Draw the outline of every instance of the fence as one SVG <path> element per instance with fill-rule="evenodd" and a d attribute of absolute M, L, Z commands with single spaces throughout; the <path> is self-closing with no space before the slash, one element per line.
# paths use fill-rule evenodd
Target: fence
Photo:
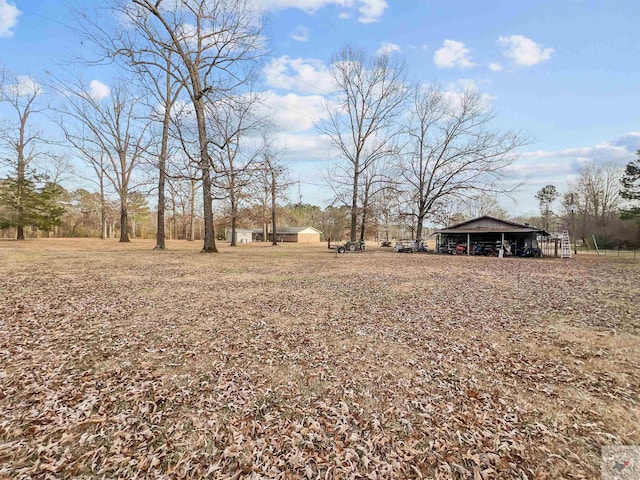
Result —
<path fill-rule="evenodd" d="M 624 248 L 622 249 L 599 249 L 597 252 L 586 245 L 579 245 L 574 251 L 574 247 L 572 243 L 571 250 L 573 254 L 576 250 L 578 255 L 597 255 L 611 257 L 617 257 L 636 260 L 640 260 L 640 253 L 637 248 L 631 249 Z M 542 251 L 544 257 L 559 257 L 561 249 L 560 243 L 560 239 L 543 238 L 538 244 Z"/>

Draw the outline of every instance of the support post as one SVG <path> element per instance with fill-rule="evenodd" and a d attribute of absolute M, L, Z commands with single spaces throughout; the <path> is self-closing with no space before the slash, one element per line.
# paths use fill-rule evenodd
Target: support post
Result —
<path fill-rule="evenodd" d="M 470 255 L 470 233 L 468 233 L 467 236 L 467 255 Z"/>

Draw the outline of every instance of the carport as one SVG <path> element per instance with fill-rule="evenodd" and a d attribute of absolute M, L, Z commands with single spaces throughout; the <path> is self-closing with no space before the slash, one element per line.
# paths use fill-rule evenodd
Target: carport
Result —
<path fill-rule="evenodd" d="M 538 241 L 541 236 L 548 236 L 549 234 L 543 230 L 526 224 L 521 224 L 487 216 L 483 216 L 436 231 L 436 251 L 440 253 L 465 254 L 469 255 L 475 252 L 482 252 L 486 254 L 497 252 L 502 248 L 506 255 L 520 255 L 526 252 L 538 252 Z"/>

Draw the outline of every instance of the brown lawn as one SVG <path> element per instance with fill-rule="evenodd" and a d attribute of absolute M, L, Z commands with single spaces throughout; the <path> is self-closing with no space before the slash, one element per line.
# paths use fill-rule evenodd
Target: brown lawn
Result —
<path fill-rule="evenodd" d="M 110 240 L 54 240 L 0 241 L 0 478 L 372 478 L 434 478 L 513 479 L 598 478 L 601 446 L 640 444 L 640 261 L 584 256 L 569 260 L 507 259 L 398 254 L 381 249 L 337 256 L 323 246 L 222 246 L 220 255 L 199 255 L 200 243 L 170 242 L 168 252 L 152 252 L 150 240 L 123 245 Z"/>

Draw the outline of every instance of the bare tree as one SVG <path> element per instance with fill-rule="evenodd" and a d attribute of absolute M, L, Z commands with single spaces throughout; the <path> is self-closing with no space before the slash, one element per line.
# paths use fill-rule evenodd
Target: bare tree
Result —
<path fill-rule="evenodd" d="M 569 191 L 564 197 L 564 210 L 569 211 L 569 199 L 573 194 L 573 201 L 576 208 L 577 218 L 581 225 L 581 237 L 584 239 L 593 234 L 605 233 L 609 222 L 618 218 L 621 201 L 619 190 L 619 181 L 623 172 L 618 166 L 612 163 L 598 164 L 592 162 L 580 168 L 577 179 L 569 185 Z"/>
<path fill-rule="evenodd" d="M 401 112 L 401 107 L 406 103 L 407 93 L 404 65 L 395 56 L 384 54 L 371 58 L 366 55 L 363 50 L 347 45 L 334 57 L 331 72 L 337 88 L 334 98 L 330 98 L 326 103 L 327 119 L 319 124 L 319 131 L 327 136 L 340 154 L 341 160 L 327 176 L 332 180 L 331 185 L 339 199 L 344 196 L 345 190 L 349 192 L 349 206 L 351 210 L 351 241 L 356 241 L 359 208 L 360 202 L 369 200 L 361 195 L 362 176 L 376 163 L 396 153 L 394 121 Z"/>
<path fill-rule="evenodd" d="M 198 163 L 201 173 L 205 230 L 203 252 L 216 252 L 213 218 L 210 147 L 222 148 L 228 139 L 213 139 L 209 132 L 207 118 L 207 105 L 222 98 L 229 97 L 237 88 L 246 84 L 247 78 L 253 75 L 253 62 L 261 55 L 262 49 L 261 25 L 250 0 L 185 0 L 178 2 L 171 0 L 114 0 L 113 11 L 125 20 L 131 28 L 122 34 L 120 45 L 114 53 L 127 56 L 134 65 L 148 65 L 152 69 L 166 69 L 164 52 L 171 52 L 171 67 L 168 73 L 185 89 L 193 106 L 197 128 L 199 151 Z"/>
<path fill-rule="evenodd" d="M 44 154 L 43 147 L 47 142 L 42 133 L 32 126 L 33 118 L 47 108 L 39 101 L 43 92 L 41 85 L 29 76 L 15 76 L 3 69 L 0 73 L 0 105 L 7 106 L 7 112 L 0 133 L 0 162 L 9 168 L 15 181 L 15 188 L 13 194 L 17 219 L 16 223 L 16 240 L 24 240 L 24 229 L 28 221 L 28 212 L 24 209 L 28 208 L 23 200 L 26 199 L 28 187 L 26 183 L 31 175 L 30 168 L 38 157 Z"/>
<path fill-rule="evenodd" d="M 506 219 L 508 215 L 504 208 L 499 205 L 496 195 L 485 192 L 479 192 L 478 194 L 472 195 L 461 200 L 460 211 L 464 213 L 469 219 L 484 216 L 490 216 L 497 218 Z"/>
<path fill-rule="evenodd" d="M 254 173 L 248 191 L 258 212 L 257 216 L 263 225 L 263 240 L 267 242 L 268 234 L 268 224 L 271 223 L 272 237 L 272 245 L 277 245 L 276 229 L 277 225 L 277 209 L 278 199 L 284 199 L 287 190 L 292 184 L 289 180 L 286 165 L 282 163 L 281 158 L 283 151 L 273 147 L 273 142 L 263 134 L 263 143 L 259 153 L 260 157 L 259 161 L 253 165 Z"/>
<path fill-rule="evenodd" d="M 74 88 L 58 85 L 67 97 L 64 109 L 67 119 L 63 126 L 66 138 L 99 175 L 103 174 L 117 193 L 120 201 L 120 242 L 128 242 L 128 194 L 138 186 L 132 184 L 132 177 L 135 169 L 141 162 L 149 147 L 148 129 L 151 122 L 139 119 L 144 118 L 138 110 L 141 104 L 141 99 L 133 95 L 121 84 L 111 89 L 108 97 L 103 99 L 91 94 L 89 89 L 80 82 Z"/>
<path fill-rule="evenodd" d="M 160 110 L 159 115 L 151 117 L 161 123 L 161 131 L 157 165 L 158 173 L 158 193 L 156 243 L 154 249 L 163 251 L 166 247 L 165 217 L 166 203 L 165 197 L 168 163 L 170 152 L 170 130 L 172 122 L 171 117 L 174 105 L 179 100 L 183 85 L 173 78 L 170 72 L 172 67 L 171 51 L 163 52 L 165 59 L 165 69 L 149 69 L 152 67 L 145 65 L 139 66 L 137 70 L 148 90 L 159 103 Z"/>
<path fill-rule="evenodd" d="M 500 180 L 505 176 L 505 168 L 516 159 L 515 150 L 527 142 L 520 134 L 511 131 L 501 132 L 490 127 L 493 115 L 479 92 L 470 88 L 457 96 L 433 86 L 420 86 L 414 90 L 411 114 L 404 130 L 407 139 L 406 150 L 397 165 L 399 173 L 415 206 L 415 214 L 417 218 L 416 235 L 420 240 L 424 221 L 437 203 L 447 198 L 472 196 L 480 192 L 506 192 L 512 190 L 501 184 Z"/>
<path fill-rule="evenodd" d="M 264 123 L 261 118 L 254 115 L 253 108 L 258 98 L 254 93 L 248 93 L 240 97 L 218 102 L 214 105 L 215 111 L 208 116 L 212 125 L 210 129 L 211 134 L 225 140 L 221 148 L 212 152 L 213 187 L 223 193 L 222 199 L 228 202 L 231 221 L 231 246 L 236 246 L 236 228 L 239 204 L 247 187 L 250 183 L 251 179 L 259 165 L 255 165 L 260 155 L 261 146 L 256 143 L 257 135 Z M 247 137 L 253 134 L 253 139 Z"/>

